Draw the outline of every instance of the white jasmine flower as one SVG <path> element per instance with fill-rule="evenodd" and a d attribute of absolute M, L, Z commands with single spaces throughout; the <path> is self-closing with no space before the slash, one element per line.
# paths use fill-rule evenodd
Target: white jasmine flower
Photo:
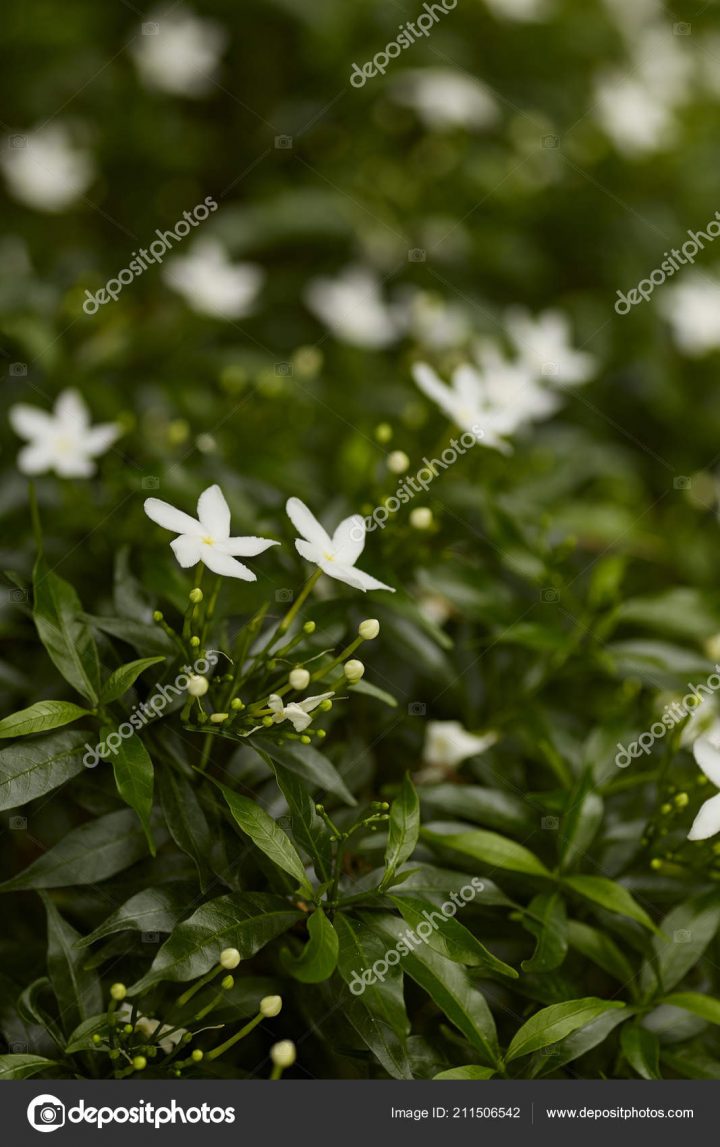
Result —
<path fill-rule="evenodd" d="M 141 1015 L 136 1016 L 135 1025 L 135 1030 L 150 1040 L 156 1041 L 163 1052 L 170 1055 L 182 1041 L 188 1030 L 183 1028 L 174 1029 L 172 1025 L 164 1024 L 160 1020 Z M 132 1016 L 132 1006 L 124 1002 L 117 1010 L 117 1017 L 122 1022 L 131 1022 Z"/>
<path fill-rule="evenodd" d="M 548 13 L 548 7 L 547 0 L 486 0 L 487 5 L 495 15 L 509 20 L 521 22 L 532 22 L 544 19 Z"/>
<path fill-rule="evenodd" d="M 493 124 L 498 118 L 497 106 L 488 88 L 475 77 L 459 71 L 447 68 L 425 68 L 408 70 L 400 74 L 393 86 L 392 91 L 397 102 L 414 109 L 426 126 L 433 130 L 441 130 L 458 126 L 470 129 L 484 128 Z"/>
<path fill-rule="evenodd" d="M 390 308 L 383 301 L 380 284 L 376 276 L 366 268 L 352 266 L 347 268 L 335 279 L 323 278 L 312 281 L 307 287 L 304 295 L 306 303 L 312 312 L 327 325 L 335 337 L 352 345 L 375 349 L 386 347 L 400 338 L 400 324 Z"/>
<path fill-rule="evenodd" d="M 214 239 L 202 238 L 195 242 L 187 255 L 174 257 L 163 270 L 162 277 L 167 284 L 180 295 L 195 312 L 223 319 L 239 319 L 250 313 L 256 300 L 264 278 L 264 273 L 259 267 L 249 263 L 232 263 L 221 243 Z"/>
<path fill-rule="evenodd" d="M 395 590 L 355 567 L 355 563 L 364 549 L 366 529 L 365 521 L 361 515 L 354 515 L 342 521 L 331 538 L 304 503 L 296 497 L 291 497 L 286 504 L 286 510 L 293 524 L 302 536 L 295 541 L 296 549 L 305 560 L 315 563 L 329 576 L 360 590 L 386 589 L 391 593 Z"/>
<path fill-rule="evenodd" d="M 620 152 L 630 157 L 642 157 L 672 145 L 675 134 L 676 125 L 671 104 L 643 81 L 618 73 L 603 76 L 596 85 L 595 93 L 597 118 L 601 126 Z"/>
<path fill-rule="evenodd" d="M 659 302 L 660 310 L 670 325 L 673 338 L 679 350 L 689 356 L 698 357 L 720 348 L 720 325 L 717 320 L 720 309 L 720 280 L 715 276 L 692 269 L 684 275 L 681 281 L 667 287 L 663 292 Z"/>
<path fill-rule="evenodd" d="M 697 763 L 705 775 L 720 790 L 720 721 L 716 721 L 712 728 L 705 734 L 697 739 L 693 746 L 693 754 Z M 720 832 L 720 792 L 703 803 L 688 834 L 688 840 L 704 840 Z"/>
<path fill-rule="evenodd" d="M 268 707 L 272 710 L 274 723 L 280 723 L 285 720 L 290 720 L 296 732 L 302 732 L 310 725 L 312 718 L 310 714 L 324 701 L 330 698 L 335 694 L 331 691 L 308 698 L 300 702 L 291 702 L 286 705 L 278 694 L 272 694 L 268 700 Z"/>
<path fill-rule="evenodd" d="M 441 297 L 426 291 L 405 292 L 399 304 L 400 312 L 405 330 L 420 343 L 434 349 L 443 349 L 454 348 L 467 341 L 471 332 L 471 325 L 468 314 L 462 306 L 454 303 L 449 303 Z"/>
<path fill-rule="evenodd" d="M 93 459 L 105 452 L 120 435 L 120 427 L 112 422 L 91 427 L 89 411 L 81 395 L 75 389 L 66 389 L 57 398 L 52 414 L 23 403 L 12 406 L 9 410 L 9 421 L 16 434 L 30 442 L 18 454 L 18 467 L 23 474 L 33 475 L 54 471 L 59 477 L 90 477 L 96 472 L 96 466 Z"/>
<path fill-rule="evenodd" d="M 565 315 L 557 311 L 547 311 L 534 318 L 522 308 L 511 308 L 506 315 L 506 326 L 521 363 L 533 371 L 538 379 L 546 379 L 561 387 L 586 382 L 594 372 L 596 363 L 592 354 L 572 349 L 570 323 Z"/>
<path fill-rule="evenodd" d="M 453 768 L 469 758 L 484 752 L 498 740 L 498 734 L 491 732 L 480 736 L 470 733 L 457 721 L 430 721 L 427 726 L 423 755 L 423 759 L 429 766 L 442 766 Z"/>
<path fill-rule="evenodd" d="M 146 514 L 157 524 L 179 535 L 170 545 L 179 563 L 184 568 L 195 566 L 200 561 L 214 573 L 249 581 L 257 580 L 255 574 L 236 558 L 256 556 L 279 542 L 254 536 L 230 537 L 230 510 L 219 486 L 214 484 L 200 495 L 197 505 L 198 520 L 157 498 L 148 498 L 144 504 Z"/>
<path fill-rule="evenodd" d="M 218 62 L 227 40 L 226 32 L 214 21 L 199 18 L 190 12 L 175 13 L 158 10 L 149 15 L 143 25 L 143 33 L 137 37 L 131 51 L 142 80 L 147 86 L 178 95 L 196 98 L 204 95 L 211 89 Z M 151 34 L 146 34 L 155 24 L 158 30 Z"/>
<path fill-rule="evenodd" d="M 24 204 L 37 210 L 53 213 L 65 211 L 85 192 L 94 179 L 95 171 L 92 159 L 88 152 L 74 145 L 66 128 L 59 124 L 52 124 L 30 132 L 27 136 L 15 135 L 6 140 L 0 159 L 0 164 L 11 195 Z"/>

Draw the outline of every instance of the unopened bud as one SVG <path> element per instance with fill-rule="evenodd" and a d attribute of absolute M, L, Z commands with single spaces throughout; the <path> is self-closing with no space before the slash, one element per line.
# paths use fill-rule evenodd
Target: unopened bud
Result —
<path fill-rule="evenodd" d="M 199 648 L 200 644 L 200 638 L 197 636 L 192 636 L 190 639 L 190 646 L 194 649 Z"/>
<path fill-rule="evenodd" d="M 387 464 L 388 468 L 392 473 L 401 474 L 407 470 L 410 464 L 410 460 L 407 454 L 403 451 L 398 450 L 391 453 L 387 460 Z"/>
<path fill-rule="evenodd" d="M 154 621 L 158 623 L 162 622 L 164 616 L 161 611 L 154 611 L 152 616 Z"/>
<path fill-rule="evenodd" d="M 234 986 L 235 981 L 232 975 L 229 974 L 222 979 L 221 984 L 222 989 L 227 991 L 231 990 Z"/>
<path fill-rule="evenodd" d="M 363 676 L 365 672 L 365 667 L 363 663 L 355 658 L 346 662 L 343 667 L 345 676 L 349 683 L 353 684 L 359 681 Z"/>
<path fill-rule="evenodd" d="M 391 425 L 387 422 L 379 423 L 375 430 L 375 438 L 379 443 L 384 444 L 391 440 L 393 432 Z"/>
<path fill-rule="evenodd" d="M 309 635 L 314 633 L 316 628 L 316 623 L 310 619 L 309 621 L 305 622 L 303 626 L 303 631 Z"/>
<path fill-rule="evenodd" d="M 199 1049 L 195 1049 L 191 1054 L 192 1061 L 196 1063 L 201 1062 L 204 1056 L 203 1051 Z"/>
<path fill-rule="evenodd" d="M 118 982 L 111 985 L 110 992 L 111 998 L 116 1001 L 121 1001 L 127 996 L 127 987 L 122 983 Z"/>
<path fill-rule="evenodd" d="M 239 711 L 245 708 L 244 704 L 240 698 L 236 697 L 231 702 L 230 706 L 232 710 Z"/>
<path fill-rule="evenodd" d="M 196 587 L 191 590 L 189 596 L 190 603 L 197 604 L 203 601 L 203 591 L 198 587 Z"/>
<path fill-rule="evenodd" d="M 378 636 L 380 629 L 380 625 L 378 619 L 367 619 L 360 623 L 358 630 L 359 636 L 366 640 L 373 640 Z"/>
<path fill-rule="evenodd" d="M 310 674 L 307 669 L 299 667 L 291 671 L 288 678 L 290 686 L 295 690 L 300 691 L 306 689 L 310 681 Z"/>
<path fill-rule="evenodd" d="M 203 696 L 207 693 L 209 686 L 209 682 L 207 678 L 201 675 L 190 675 L 186 687 L 188 693 L 194 697 L 199 697 Z"/>
<path fill-rule="evenodd" d="M 261 999 L 259 1009 L 260 1013 L 267 1018 L 271 1018 L 278 1015 L 282 1007 L 282 998 L 278 995 L 270 995 Z"/>
<path fill-rule="evenodd" d="M 428 530 L 433 524 L 433 515 L 432 510 L 426 507 L 416 507 L 411 512 L 409 518 L 411 526 L 416 529 L 421 530 Z"/>
<path fill-rule="evenodd" d="M 219 960 L 220 965 L 227 970 L 233 970 L 238 966 L 241 960 L 240 954 L 237 948 L 231 947 L 223 950 L 220 955 Z"/>
<path fill-rule="evenodd" d="M 228 719 L 229 715 L 228 713 L 213 713 L 210 717 L 211 723 L 217 724 L 221 724 Z"/>
<path fill-rule="evenodd" d="M 137 1056 L 133 1058 L 132 1063 L 133 1068 L 137 1071 L 141 1071 L 145 1069 L 147 1065 L 147 1059 L 143 1056 Z"/>
<path fill-rule="evenodd" d="M 270 1055 L 274 1065 L 283 1069 L 291 1067 L 295 1063 L 296 1057 L 296 1048 L 294 1043 L 288 1039 L 277 1043 L 270 1048 Z"/>

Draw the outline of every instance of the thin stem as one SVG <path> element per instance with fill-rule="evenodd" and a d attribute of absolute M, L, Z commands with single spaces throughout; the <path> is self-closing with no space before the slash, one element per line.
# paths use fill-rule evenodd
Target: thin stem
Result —
<path fill-rule="evenodd" d="M 317 582 L 322 572 L 319 567 L 311 576 L 286 615 L 278 627 L 277 634 L 282 634 L 287 631 L 302 605 Z"/>
<path fill-rule="evenodd" d="M 217 1058 L 254 1029 L 263 1020 L 263 1016 L 260 1011 L 257 1015 L 236 1034 L 214 1049 L 205 1056 L 205 1060 L 212 1060 Z"/>

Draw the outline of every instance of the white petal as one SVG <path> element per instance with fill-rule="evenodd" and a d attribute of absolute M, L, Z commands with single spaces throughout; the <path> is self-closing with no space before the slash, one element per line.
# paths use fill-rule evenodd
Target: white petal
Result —
<path fill-rule="evenodd" d="M 204 533 L 200 522 L 166 502 L 156 498 L 147 498 L 144 503 L 144 508 L 148 517 L 162 527 L 179 534 L 188 534 L 199 537 Z"/>
<path fill-rule="evenodd" d="M 32 475 L 44 473 L 53 468 L 54 464 L 54 454 L 42 443 L 34 443 L 25 447 L 19 452 L 17 460 L 18 467 L 22 474 Z"/>
<path fill-rule="evenodd" d="M 330 691 L 325 693 L 307 698 L 297 704 L 306 712 L 311 712 L 320 704 L 325 700 L 334 696 L 334 691 Z"/>
<path fill-rule="evenodd" d="M 201 557 L 202 543 L 197 535 L 182 534 L 170 543 L 172 549 L 181 567 L 188 568 L 197 564 Z"/>
<path fill-rule="evenodd" d="M 270 547 L 281 544 L 277 541 L 253 536 L 230 538 L 214 547 L 222 553 L 234 556 L 249 557 L 259 555 Z"/>
<path fill-rule="evenodd" d="M 330 537 L 304 503 L 296 497 L 291 497 L 286 504 L 286 511 L 291 521 L 303 538 L 322 549 L 329 550 L 331 546 Z"/>
<path fill-rule="evenodd" d="M 365 542 L 366 527 L 364 519 L 361 515 L 357 514 L 342 521 L 334 532 L 332 539 L 332 550 L 335 560 L 343 564 L 353 566 L 364 548 Z"/>
<path fill-rule="evenodd" d="M 276 694 L 272 694 L 268 699 L 268 707 L 276 713 L 279 713 L 283 711 L 283 702 L 281 697 Z"/>
<path fill-rule="evenodd" d="M 115 423 L 104 423 L 91 428 L 84 433 L 82 439 L 82 449 L 91 456 L 97 456 L 105 452 L 117 439 L 121 433 L 121 428 Z"/>
<path fill-rule="evenodd" d="M 323 552 L 321 548 L 302 539 L 295 539 L 295 545 L 298 553 L 306 560 L 319 565 L 323 560 Z"/>
<path fill-rule="evenodd" d="M 59 477 L 90 477 L 96 473 L 96 465 L 92 460 L 80 454 L 73 456 L 63 453 L 56 456 L 54 463 L 54 468 Z"/>
<path fill-rule="evenodd" d="M 346 565 L 336 562 L 328 562 L 324 561 L 320 563 L 325 573 L 337 580 L 343 581 L 352 587 L 364 591 L 382 589 L 391 592 L 395 592 L 395 590 L 353 566 Z"/>
<path fill-rule="evenodd" d="M 36 407 L 21 403 L 11 407 L 8 412 L 9 423 L 17 435 L 27 439 L 33 439 L 43 436 L 55 426 L 54 420 L 50 414 Z"/>
<path fill-rule="evenodd" d="M 312 718 L 296 703 L 290 703 L 284 710 L 285 716 L 291 721 L 296 732 L 301 732 L 310 725 Z"/>
<path fill-rule="evenodd" d="M 233 557 L 222 553 L 210 545 L 202 545 L 201 560 L 213 572 L 224 576 L 228 576 L 247 581 L 257 581 L 256 575 L 246 566 Z"/>
<path fill-rule="evenodd" d="M 720 749 L 706 736 L 701 736 L 693 743 L 693 754 L 697 763 L 704 774 L 720 789 Z"/>
<path fill-rule="evenodd" d="M 447 385 L 443 383 L 434 371 L 427 364 L 417 363 L 413 368 L 413 376 L 418 386 L 426 396 L 436 403 L 447 416 L 454 421 L 457 419 L 458 402 L 456 397 Z"/>
<path fill-rule="evenodd" d="M 219 486 L 213 485 L 205 490 L 199 497 L 197 509 L 199 519 L 206 533 L 216 540 L 221 541 L 228 540 L 230 533 L 230 510 L 226 500 Z"/>
<path fill-rule="evenodd" d="M 720 832 L 720 793 L 705 802 L 701 807 L 688 834 L 688 840 L 703 840 Z"/>
<path fill-rule="evenodd" d="M 67 389 L 60 394 L 55 404 L 54 411 L 56 417 L 68 431 L 84 434 L 89 425 L 90 418 L 87 406 L 79 392 L 73 389 Z"/>

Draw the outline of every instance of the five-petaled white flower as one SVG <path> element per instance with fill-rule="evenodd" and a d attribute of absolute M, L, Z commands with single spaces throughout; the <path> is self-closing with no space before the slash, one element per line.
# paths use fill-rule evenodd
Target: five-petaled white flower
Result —
<path fill-rule="evenodd" d="M 506 325 L 520 362 L 532 370 L 539 379 L 545 379 L 562 387 L 586 382 L 593 374 L 595 367 L 595 359 L 590 353 L 574 350 L 571 344 L 571 330 L 569 321 L 565 315 L 558 311 L 546 311 L 534 318 L 522 308 L 514 307 L 506 313 Z"/>
<path fill-rule="evenodd" d="M 264 279 L 264 271 L 252 263 L 231 263 L 221 242 L 210 238 L 203 238 L 196 241 L 187 255 L 175 257 L 163 271 L 162 276 L 167 285 L 180 294 L 193 311 L 222 319 L 240 319 L 251 312 Z"/>
<path fill-rule="evenodd" d="M 272 694 L 268 700 L 268 705 L 273 713 L 273 720 L 277 723 L 287 720 L 291 721 L 295 731 L 302 732 L 310 725 L 312 718 L 310 714 L 324 701 L 334 696 L 334 691 L 329 691 L 322 694 L 309 697 L 300 702 L 291 702 L 286 705 L 278 694 Z"/>
<path fill-rule="evenodd" d="M 693 746 L 693 754 L 697 763 L 709 780 L 720 790 L 720 721 L 716 721 L 707 733 L 697 739 Z M 688 840 L 703 840 L 720 832 L 720 792 L 704 802 L 697 814 L 688 834 Z"/>
<path fill-rule="evenodd" d="M 700 357 L 720 348 L 720 328 L 718 324 L 718 316 L 720 305 L 720 281 L 716 275 L 693 270 L 686 273 L 680 281 L 666 288 L 660 300 L 659 309 L 670 325 L 674 342 L 682 353 L 694 357 Z"/>
<path fill-rule="evenodd" d="M 106 423 L 91 427 L 89 411 L 81 395 L 73 389 L 66 389 L 57 398 L 52 414 L 33 406 L 21 403 L 9 408 L 9 421 L 16 433 L 30 442 L 18 454 L 18 467 L 24 474 L 33 475 L 54 471 L 59 477 L 90 477 L 95 473 L 96 467 L 93 459 L 107 450 L 122 432 L 116 423 Z"/>
<path fill-rule="evenodd" d="M 74 144 L 67 128 L 60 124 L 51 124 L 30 132 L 25 136 L 12 136 L 6 142 L 0 157 L 0 164 L 10 192 L 13 197 L 34 209 L 51 213 L 66 211 L 88 188 L 95 176 L 95 167 L 90 153 Z"/>
<path fill-rule="evenodd" d="M 200 18 L 189 12 L 178 13 L 158 10 L 150 13 L 143 24 L 141 36 L 136 38 L 131 51 L 142 79 L 147 86 L 173 94 L 193 98 L 201 97 L 212 89 L 219 59 L 227 41 L 227 35 L 223 27 L 214 21 Z"/>
<path fill-rule="evenodd" d="M 498 735 L 494 732 L 478 735 L 467 732 L 459 721 L 432 721 L 427 724 L 425 743 L 423 750 L 423 759 L 428 765 L 454 768 L 466 759 L 482 753 L 497 741 Z"/>
<path fill-rule="evenodd" d="M 362 515 L 353 515 L 340 523 L 331 538 L 304 503 L 295 497 L 291 497 L 286 504 L 286 510 L 293 524 L 301 535 L 295 542 L 297 550 L 303 558 L 318 565 L 328 576 L 361 590 L 385 589 L 391 592 L 395 590 L 355 567 L 355 563 L 364 549 L 366 528 Z"/>
<path fill-rule="evenodd" d="M 329 327 L 335 337 L 352 345 L 376 349 L 383 348 L 398 340 L 402 333 L 400 320 L 382 298 L 380 282 L 372 272 L 362 266 L 349 266 L 336 279 L 320 278 L 312 281 L 305 290 L 305 301 L 314 314 Z"/>
<path fill-rule="evenodd" d="M 256 556 L 279 542 L 254 536 L 230 537 L 230 510 L 220 487 L 214 484 L 200 495 L 197 505 L 198 520 L 159 499 L 149 497 L 144 504 L 145 512 L 157 524 L 180 535 L 170 544 L 180 565 L 185 568 L 194 566 L 200 561 L 214 573 L 254 582 L 257 576 L 236 558 Z"/>

